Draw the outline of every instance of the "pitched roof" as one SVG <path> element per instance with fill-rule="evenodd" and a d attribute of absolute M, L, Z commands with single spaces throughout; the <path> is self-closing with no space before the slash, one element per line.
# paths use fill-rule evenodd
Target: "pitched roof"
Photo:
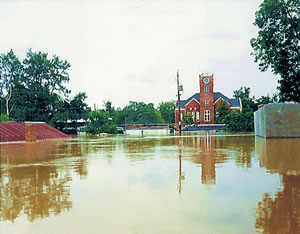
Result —
<path fill-rule="evenodd" d="M 229 98 L 221 93 L 219 92 L 214 92 L 214 102 L 218 100 L 220 98 L 221 98 L 230 104 L 231 107 L 240 107 L 240 102 L 239 98 Z"/>
<path fill-rule="evenodd" d="M 194 98 L 195 99 L 199 102 L 200 102 L 200 93 L 195 93 L 195 94 L 186 100 L 180 100 L 180 108 L 184 109 L 185 105 L 189 102 Z M 178 108 L 178 100 L 176 103 L 176 108 Z"/>
<path fill-rule="evenodd" d="M 214 102 L 220 98 L 221 98 L 230 104 L 231 107 L 240 107 L 241 105 L 239 98 L 229 98 L 221 93 L 219 92 L 214 92 Z M 186 104 L 192 100 L 193 98 L 200 102 L 200 93 L 195 93 L 194 95 L 189 98 L 185 100 L 181 100 L 180 103 L 180 108 L 184 109 Z M 178 102 L 176 102 L 176 110 L 178 107 Z"/>

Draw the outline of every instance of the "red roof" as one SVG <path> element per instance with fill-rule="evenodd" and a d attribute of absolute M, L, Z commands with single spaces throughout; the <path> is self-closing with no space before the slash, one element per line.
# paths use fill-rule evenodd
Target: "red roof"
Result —
<path fill-rule="evenodd" d="M 0 142 L 8 142 L 21 141 L 25 141 L 25 123 L 23 122 L 0 122 Z M 69 136 L 65 134 L 51 126 L 45 123 L 34 123 L 35 126 L 37 131 L 37 140 L 53 139 L 60 138 L 65 138 L 69 137 Z"/>

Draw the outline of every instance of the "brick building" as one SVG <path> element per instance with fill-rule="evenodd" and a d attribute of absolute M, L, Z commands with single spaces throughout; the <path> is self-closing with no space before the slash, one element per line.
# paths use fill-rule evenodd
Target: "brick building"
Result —
<path fill-rule="evenodd" d="M 216 108 L 216 114 L 219 107 L 222 102 L 226 102 L 227 106 L 229 107 L 229 111 L 238 110 L 242 110 L 242 104 L 240 98 L 229 98 L 219 92 L 214 92 L 214 76 L 212 75 L 210 76 L 206 75 L 204 76 L 199 76 L 200 92 L 195 94 L 189 98 L 185 100 L 180 100 L 180 104 L 181 122 L 184 115 L 191 115 L 193 119 L 195 124 L 213 124 L 215 116 L 214 115 L 214 108 Z M 178 102 L 176 102 L 175 115 L 175 124 L 178 124 L 179 120 L 179 113 Z"/>

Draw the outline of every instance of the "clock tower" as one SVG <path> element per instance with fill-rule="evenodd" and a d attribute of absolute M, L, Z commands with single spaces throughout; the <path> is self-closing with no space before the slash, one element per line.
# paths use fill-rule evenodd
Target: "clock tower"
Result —
<path fill-rule="evenodd" d="M 214 82 L 213 75 L 209 76 L 209 75 L 201 75 L 199 76 L 200 88 L 200 124 L 213 124 L 214 122 L 214 92 L 213 88 L 214 86 Z"/>

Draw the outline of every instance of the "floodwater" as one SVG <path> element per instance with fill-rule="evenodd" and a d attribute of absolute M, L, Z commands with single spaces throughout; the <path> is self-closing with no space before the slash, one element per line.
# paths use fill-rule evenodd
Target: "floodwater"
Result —
<path fill-rule="evenodd" d="M 195 133 L 181 136 L 146 136 L 82 137 L 63 140 L 52 140 L 34 143 L 1 144 L 1 197 L 0 230 L 1 234 L 12 233 L 81 233 L 173 233 L 300 233 L 300 139 L 270 139 L 256 138 L 250 135 L 219 135 Z"/>

